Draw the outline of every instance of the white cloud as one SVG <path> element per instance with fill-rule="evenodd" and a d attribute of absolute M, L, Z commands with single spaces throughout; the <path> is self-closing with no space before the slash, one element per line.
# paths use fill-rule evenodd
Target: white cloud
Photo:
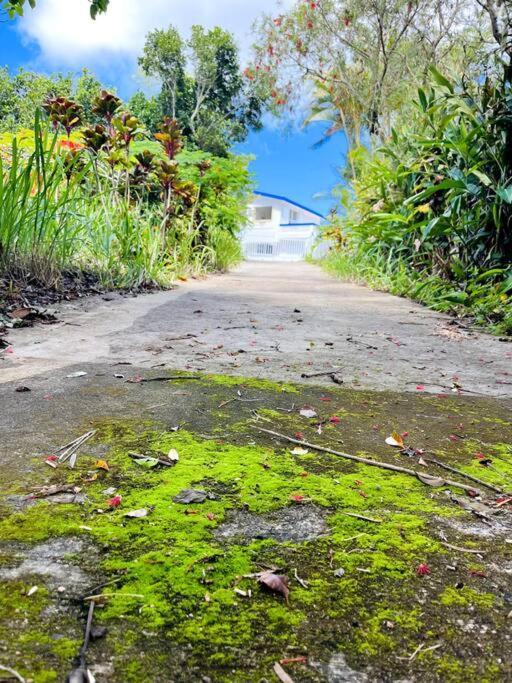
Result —
<path fill-rule="evenodd" d="M 155 28 L 162 28 L 174 23 L 185 35 L 192 24 L 198 23 L 208 26 L 221 25 L 235 34 L 242 52 L 246 54 L 251 41 L 250 31 L 253 20 L 262 12 L 279 12 L 279 0 L 260 0 L 251 4 L 244 0 L 111 0 L 107 14 L 100 16 L 93 22 L 89 16 L 89 3 L 85 0 L 38 0 L 36 10 L 28 10 L 20 23 L 20 29 L 25 39 L 37 43 L 41 51 L 41 61 L 52 68 L 75 68 L 85 63 L 105 65 L 105 60 L 120 60 L 134 64 L 136 56 L 141 52 L 147 32 Z M 284 0 L 285 5 L 291 5 L 293 0 Z"/>

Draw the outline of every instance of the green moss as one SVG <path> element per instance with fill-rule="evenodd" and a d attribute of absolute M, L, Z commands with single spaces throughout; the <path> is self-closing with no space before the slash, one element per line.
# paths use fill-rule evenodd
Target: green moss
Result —
<path fill-rule="evenodd" d="M 445 588 L 439 597 L 440 604 L 447 606 L 456 606 L 461 607 L 474 606 L 482 608 L 490 608 L 496 603 L 496 596 L 491 593 L 480 593 L 465 585 L 461 590 L 450 587 Z"/>
<path fill-rule="evenodd" d="M 213 383 L 218 386 L 233 387 L 244 387 L 264 391 L 270 391 L 282 393 L 289 393 L 296 394 L 300 392 L 297 386 L 289 383 L 281 382 L 277 382 L 260 378 L 253 378 L 229 375 L 222 375 L 213 374 L 204 376 L 208 383 Z"/>
<path fill-rule="evenodd" d="M 83 487 L 89 501 L 84 505 L 51 505 L 42 500 L 20 513 L 7 512 L 0 522 L 0 537 L 12 541 L 34 544 L 53 537 L 74 536 L 84 538 L 101 551 L 101 563 L 91 577 L 91 586 L 113 579 L 119 580 L 103 589 L 104 603 L 94 616 L 118 636 L 108 645 L 115 653 L 115 681 L 157 680 L 162 671 L 178 680 L 183 660 L 193 681 L 205 674 L 220 682 L 255 681 L 268 675 L 275 660 L 304 651 L 312 660 L 325 661 L 338 649 L 347 653 L 354 668 L 368 666 L 404 678 L 411 672 L 400 658 L 413 652 L 424 639 L 435 642 L 441 632 L 448 643 L 457 642 L 461 634 L 449 621 L 449 614 L 460 615 L 460 608 L 472 606 L 488 618 L 496 597 L 468 588 L 438 590 L 447 581 L 445 551 L 431 525 L 449 515 L 464 515 L 438 490 L 430 489 L 414 478 L 347 461 L 326 453 L 292 454 L 293 446 L 276 446 L 243 420 L 244 403 L 227 407 L 221 423 L 213 416 L 208 434 L 217 429 L 216 440 L 205 439 L 191 431 L 168 432 L 159 424 L 111 420 L 96 421 L 96 444 L 90 443 L 91 455 L 84 449 L 73 472 L 63 468 L 49 474 L 53 483 L 63 478 Z M 259 412 L 278 431 L 292 434 L 301 429 L 311 440 L 338 447 L 342 437 L 344 450 L 401 463 L 403 456 L 389 450 L 372 427 L 381 406 L 374 396 L 329 392 L 328 403 L 322 390 L 307 399 L 324 419 L 336 413 L 343 420 L 340 426 L 325 424 L 320 438 L 315 425 L 296 414 L 273 411 L 271 399 L 284 388 L 264 381 L 222 377 L 207 380 L 212 385 L 252 387 L 266 397 Z M 265 516 L 295 505 L 313 506 L 324 515 L 327 529 L 323 536 L 306 543 L 278 543 L 270 539 L 247 539 L 244 545 L 216 540 L 215 531 L 234 509 Z M 26 607 L 32 609 L 17 641 L 28 665 L 20 668 L 36 681 L 62 680 L 63 669 L 70 664 L 80 645 L 74 634 L 59 629 L 62 639 L 51 639 L 35 625 L 50 601 L 43 592 Z M 280 596 L 263 591 L 252 575 L 270 565 L 290 575 L 290 605 Z M 181 457 L 175 467 L 150 470 L 138 466 L 128 454 L 132 451 L 149 455 L 164 455 L 175 448 Z M 458 659 L 450 654 L 442 657 L 424 655 L 430 669 L 441 680 L 456 680 Z M 182 506 L 172 500 L 184 488 L 204 489 L 213 496 L 202 504 Z M 107 443 L 109 471 L 94 471 L 94 446 Z M 113 486 L 122 498 L 120 507 L 109 510 L 104 490 Z M 428 561 L 435 581 L 416 575 L 417 565 Z M 142 519 L 127 519 L 125 512 L 146 507 L 150 514 Z M 457 445 L 456 457 L 468 459 L 467 444 Z M 0 616 L 0 622 L 9 631 L 9 604 Z M 345 513 L 380 519 L 381 523 L 358 519 Z M 169 642 L 184 659 L 169 653 Z M 307 589 L 294 578 L 296 572 L 307 584 Z M 419 608 L 418 594 L 429 594 Z M 414 666 L 422 667 L 423 656 L 416 657 Z M 333 574 L 339 567 L 345 571 L 340 578 Z M 494 477 L 482 467 L 481 477 Z M 75 626 L 83 628 L 82 613 Z M 70 556 L 70 563 L 84 561 Z M 471 461 L 460 465 L 475 468 Z"/>

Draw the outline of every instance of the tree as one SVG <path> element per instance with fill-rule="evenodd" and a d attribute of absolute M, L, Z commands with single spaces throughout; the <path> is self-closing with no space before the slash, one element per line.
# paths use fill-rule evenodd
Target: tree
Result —
<path fill-rule="evenodd" d="M 171 26 L 166 30 L 157 29 L 148 34 L 142 55 L 138 61 L 145 75 L 156 78 L 161 82 L 164 93 L 169 99 L 170 105 L 169 113 L 173 119 L 177 117 L 177 104 L 179 92 L 183 92 L 185 79 L 185 69 L 186 59 L 184 53 L 184 43 L 177 29 Z"/>
<path fill-rule="evenodd" d="M 161 95 L 157 99 L 163 107 L 163 113 L 178 120 L 183 127 L 185 135 L 200 148 L 217 154 L 226 155 L 232 143 L 245 138 L 249 129 L 260 127 L 263 103 L 256 93 L 242 78 L 237 48 L 232 35 L 218 27 L 208 30 L 196 24 L 192 27 L 190 39 L 184 42 L 176 28 L 171 26 L 166 30 L 157 30 L 148 34 L 143 54 L 138 61 L 145 75 L 157 78 L 162 86 Z M 146 108 L 150 103 L 138 95 L 135 106 Z"/>
<path fill-rule="evenodd" d="M 389 135 L 394 116 L 411 100 L 411 93 L 425 81 L 429 66 L 455 60 L 464 63 L 471 61 L 472 53 L 480 43 L 474 0 L 322 0 L 318 2 L 297 2 L 288 12 L 276 17 L 264 16 L 257 26 L 259 39 L 255 49 L 254 64 L 246 71 L 250 81 L 263 83 L 271 94 L 276 112 L 305 92 L 297 84 L 304 83 L 317 88 L 325 105 L 330 103 L 335 113 L 334 128 L 344 127 L 352 141 L 357 140 L 363 128 L 378 136 Z"/>
<path fill-rule="evenodd" d="M 8 13 L 11 18 L 17 15 L 22 16 L 27 3 L 33 10 L 36 7 L 36 0 L 3 0 L 1 7 Z M 109 0 L 88 0 L 90 3 L 90 10 L 91 16 L 94 20 L 98 14 L 106 11 L 109 4 Z"/>
<path fill-rule="evenodd" d="M 73 99 L 81 106 L 83 121 L 90 123 L 98 123 L 98 118 L 93 113 L 93 104 L 96 97 L 103 87 L 100 81 L 85 67 L 77 80 L 73 92 Z"/>
<path fill-rule="evenodd" d="M 148 98 L 142 91 L 137 91 L 131 98 L 128 104 L 129 109 L 144 125 L 149 131 L 153 133 L 157 131 L 161 123 L 164 116 L 165 104 L 163 95 L 153 96 Z"/>

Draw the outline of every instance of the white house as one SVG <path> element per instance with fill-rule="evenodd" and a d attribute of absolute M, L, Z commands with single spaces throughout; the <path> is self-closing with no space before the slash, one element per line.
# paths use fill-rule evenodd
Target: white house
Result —
<path fill-rule="evenodd" d="M 324 217 L 319 213 L 285 197 L 256 191 L 249 207 L 249 226 L 242 232 L 241 239 L 244 255 L 247 260 L 301 261 L 310 253 L 318 257 L 326 250 L 324 245 L 316 246 L 320 226 L 325 223 Z"/>

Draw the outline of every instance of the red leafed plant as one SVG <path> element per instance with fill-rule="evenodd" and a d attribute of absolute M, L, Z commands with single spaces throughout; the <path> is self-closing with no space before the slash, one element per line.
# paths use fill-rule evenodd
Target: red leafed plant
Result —
<path fill-rule="evenodd" d="M 416 569 L 416 574 L 419 576 L 423 576 L 428 575 L 432 572 L 431 571 L 429 567 L 426 563 L 421 563 Z"/>

